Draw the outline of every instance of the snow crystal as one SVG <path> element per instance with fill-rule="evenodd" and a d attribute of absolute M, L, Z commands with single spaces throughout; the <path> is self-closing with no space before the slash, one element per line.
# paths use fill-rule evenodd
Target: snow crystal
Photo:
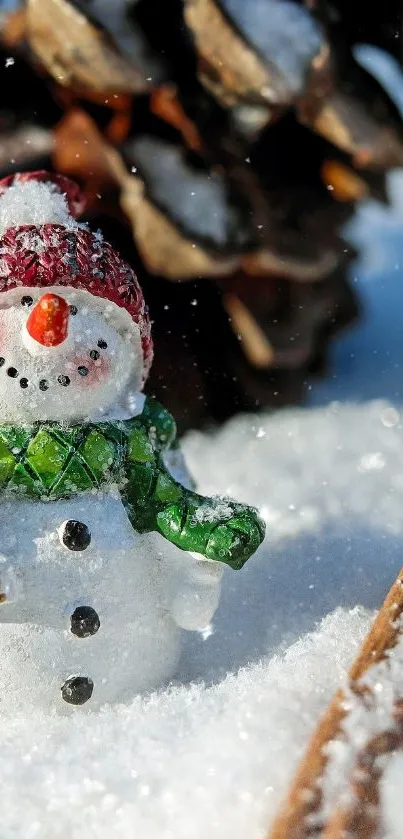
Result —
<path fill-rule="evenodd" d="M 383 815 L 383 825 L 384 835 L 383 839 L 401 839 L 402 835 L 402 788 L 403 766 L 403 754 L 398 752 L 394 755 L 392 755 L 386 767 L 380 783 L 380 791 Z"/>
<path fill-rule="evenodd" d="M 9 228 L 30 224 L 41 225 L 47 223 L 61 224 L 69 228 L 76 228 L 80 226 L 70 214 L 65 196 L 59 190 L 55 184 L 35 181 L 30 181 L 23 183 L 17 183 L 7 189 L 0 197 L 0 236 Z"/>
<path fill-rule="evenodd" d="M 233 515 L 233 508 L 227 502 L 221 502 L 214 506 L 210 505 L 206 503 L 195 511 L 194 518 L 197 523 L 207 522 L 211 522 L 228 519 Z"/>

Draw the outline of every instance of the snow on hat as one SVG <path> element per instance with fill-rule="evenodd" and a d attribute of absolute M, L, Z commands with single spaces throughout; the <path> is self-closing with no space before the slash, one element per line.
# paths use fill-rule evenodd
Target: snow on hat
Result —
<path fill-rule="evenodd" d="M 14 174 L 0 180 L 0 293 L 21 286 L 33 287 L 68 286 L 89 291 L 93 295 L 112 302 L 127 311 L 140 330 L 143 358 L 143 381 L 147 377 L 152 361 L 153 349 L 149 316 L 142 292 L 133 270 L 103 238 L 100 232 L 93 233 L 83 224 L 79 224 L 76 219 L 83 212 L 86 202 L 78 186 L 68 178 L 41 170 L 34 172 Z"/>

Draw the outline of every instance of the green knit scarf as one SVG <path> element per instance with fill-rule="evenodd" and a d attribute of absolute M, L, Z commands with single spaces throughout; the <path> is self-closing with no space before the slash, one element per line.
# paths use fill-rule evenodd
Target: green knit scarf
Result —
<path fill-rule="evenodd" d="M 115 486 L 119 489 L 128 517 L 134 529 L 140 533 L 156 531 L 181 549 L 198 552 L 209 559 L 223 562 L 238 570 L 256 550 L 264 538 L 264 525 L 255 509 L 223 498 L 205 498 L 179 484 L 166 468 L 162 458 L 162 451 L 177 446 L 175 420 L 156 400 L 146 399 L 141 415 L 126 421 L 78 424 L 70 426 L 53 422 L 39 422 L 29 426 L 0 425 L 0 496 L 11 496 L 33 500 L 58 500 Z"/>

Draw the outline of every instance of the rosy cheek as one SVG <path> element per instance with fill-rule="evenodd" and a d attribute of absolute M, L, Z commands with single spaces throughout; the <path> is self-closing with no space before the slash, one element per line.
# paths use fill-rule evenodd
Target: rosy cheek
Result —
<path fill-rule="evenodd" d="M 77 383 L 81 383 L 84 388 L 98 385 L 107 379 L 110 374 L 111 368 L 111 362 L 109 358 L 102 356 L 95 361 L 83 354 L 74 356 L 69 365 L 71 372 L 75 374 L 74 379 Z"/>

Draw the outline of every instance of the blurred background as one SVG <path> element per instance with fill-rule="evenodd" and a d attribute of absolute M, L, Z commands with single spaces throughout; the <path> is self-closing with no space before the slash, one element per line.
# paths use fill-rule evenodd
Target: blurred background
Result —
<path fill-rule="evenodd" d="M 401 174 L 403 158 L 402 6 L 395 0 L 369 6 L 361 0 L 179 0 L 0 0 L 0 177 L 19 170 L 51 168 L 78 180 L 88 198 L 85 219 L 103 232 L 136 269 L 152 314 L 156 358 L 147 388 L 175 414 L 181 432 L 220 423 L 241 411 L 336 399 L 400 396 L 398 368 L 401 344 Z"/>

